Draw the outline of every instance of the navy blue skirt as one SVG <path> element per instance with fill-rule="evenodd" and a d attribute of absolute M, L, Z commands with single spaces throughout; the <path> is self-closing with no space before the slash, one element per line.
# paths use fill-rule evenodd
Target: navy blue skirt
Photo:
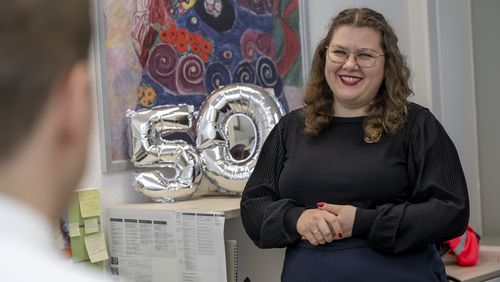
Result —
<path fill-rule="evenodd" d="M 389 255 L 378 252 L 370 248 L 365 240 L 350 238 L 315 247 L 306 241 L 287 247 L 281 280 L 285 282 L 328 281 L 402 281 L 408 282 L 415 281 L 436 281 L 443 282 L 447 281 L 445 269 L 439 254 L 433 246 L 429 246 L 419 251 L 402 255 Z"/>

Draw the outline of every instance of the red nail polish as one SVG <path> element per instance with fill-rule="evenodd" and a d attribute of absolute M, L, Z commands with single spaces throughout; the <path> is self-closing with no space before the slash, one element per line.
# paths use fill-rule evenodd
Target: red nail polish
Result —
<path fill-rule="evenodd" d="M 320 208 L 324 206 L 324 202 L 318 202 L 317 205 L 318 208 Z"/>
<path fill-rule="evenodd" d="M 343 238 L 343 234 L 341 233 L 339 233 L 337 234 L 338 238 L 342 239 Z"/>

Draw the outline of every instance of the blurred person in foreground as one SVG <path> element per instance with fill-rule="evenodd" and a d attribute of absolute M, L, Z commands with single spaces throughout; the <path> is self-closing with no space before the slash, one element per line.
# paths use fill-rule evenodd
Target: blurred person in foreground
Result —
<path fill-rule="evenodd" d="M 54 246 L 53 224 L 60 216 L 69 202 L 78 183 L 85 165 L 91 117 L 91 100 L 89 94 L 87 56 L 91 32 L 88 0 L 0 0 L 0 92 L 3 97 L 0 108 L 0 224 L 2 228 L 0 235 L 0 272 L 2 281 L 102 281 L 105 277 L 89 270 L 72 267 L 59 256 Z"/>

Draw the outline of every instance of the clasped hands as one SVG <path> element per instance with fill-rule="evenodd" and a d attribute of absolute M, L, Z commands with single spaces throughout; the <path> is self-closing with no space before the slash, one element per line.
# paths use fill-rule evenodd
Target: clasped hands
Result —
<path fill-rule="evenodd" d="M 318 209 L 306 209 L 300 216 L 297 222 L 297 230 L 302 236 L 302 240 L 308 240 L 313 245 L 325 244 L 337 240 L 350 237 L 352 236 L 352 229 L 356 211 L 356 207 L 349 205 L 338 205 L 319 202 L 317 205 Z"/>

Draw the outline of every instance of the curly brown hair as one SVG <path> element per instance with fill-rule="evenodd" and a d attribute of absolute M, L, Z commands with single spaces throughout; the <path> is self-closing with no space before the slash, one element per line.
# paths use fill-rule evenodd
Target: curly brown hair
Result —
<path fill-rule="evenodd" d="M 334 115 L 333 105 L 334 97 L 325 77 L 326 47 L 330 42 L 336 29 L 341 26 L 370 27 L 380 32 L 382 40 L 382 48 L 385 55 L 384 80 L 368 110 L 368 114 L 364 122 L 365 141 L 370 143 L 378 142 L 383 132 L 388 133 L 393 133 L 400 129 L 406 119 L 408 102 L 407 98 L 414 93 L 409 86 L 410 70 L 404 57 L 397 46 L 398 39 L 392 27 L 388 24 L 383 15 L 369 8 L 354 8 L 344 10 L 332 19 L 328 32 L 315 49 L 311 69 L 305 91 L 304 102 L 305 106 L 302 112 L 305 120 L 305 133 L 310 136 L 317 136 L 327 127 Z"/>

